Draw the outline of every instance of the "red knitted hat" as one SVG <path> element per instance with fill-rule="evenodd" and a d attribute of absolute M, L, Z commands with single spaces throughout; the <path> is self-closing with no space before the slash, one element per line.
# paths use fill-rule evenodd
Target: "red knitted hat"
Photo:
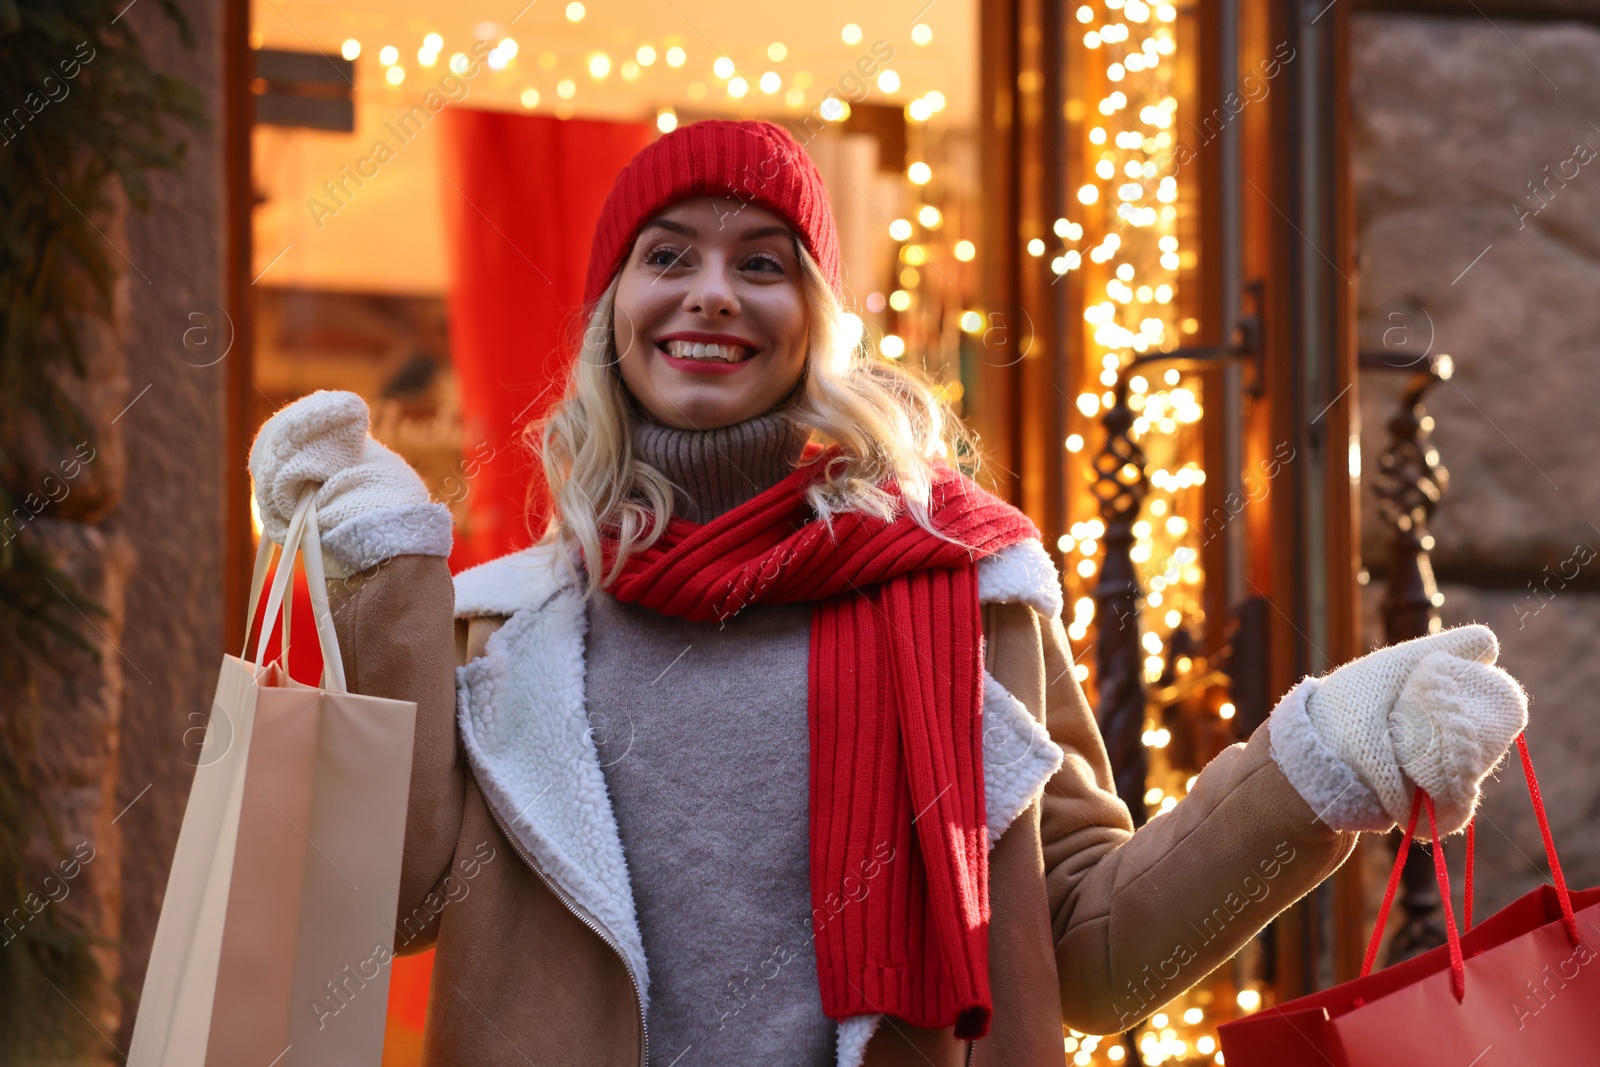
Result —
<path fill-rule="evenodd" d="M 697 196 L 725 197 L 766 208 L 792 224 L 836 294 L 842 295 L 838 236 L 826 187 L 815 165 L 799 143 L 783 128 L 765 120 L 704 120 L 677 128 L 639 151 L 618 176 L 604 204 L 595 230 L 586 275 L 584 305 L 590 308 L 608 286 L 628 254 L 640 230 L 656 214 L 680 200 Z"/>

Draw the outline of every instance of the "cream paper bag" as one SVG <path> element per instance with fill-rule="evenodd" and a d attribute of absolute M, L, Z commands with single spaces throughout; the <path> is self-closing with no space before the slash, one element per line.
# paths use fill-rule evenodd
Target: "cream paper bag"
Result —
<path fill-rule="evenodd" d="M 381 1061 L 413 742 L 415 703 L 348 693 L 328 604 L 311 486 L 301 497 L 272 581 L 254 662 L 225 656 L 158 923 L 128 1059 L 129 1067 L 376 1067 Z M 279 663 L 266 663 L 267 636 L 281 609 L 287 649 L 289 585 L 297 550 L 304 560 L 325 668 L 322 690 L 293 682 Z M 263 538 L 252 583 L 251 617 L 262 590 L 273 546 Z"/>

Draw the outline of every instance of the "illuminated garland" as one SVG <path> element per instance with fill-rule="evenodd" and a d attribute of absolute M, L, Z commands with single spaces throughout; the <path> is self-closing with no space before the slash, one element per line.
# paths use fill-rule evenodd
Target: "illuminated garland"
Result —
<path fill-rule="evenodd" d="M 1087 98 L 1099 97 L 1081 149 L 1094 177 L 1074 191 L 1081 218 L 1055 220 L 1052 230 L 1058 241 L 1049 266 L 1055 276 L 1082 271 L 1085 379 L 1098 384 L 1074 398 L 1085 425 L 1065 441 L 1067 453 L 1078 454 L 1103 433 L 1098 420 L 1115 402 L 1114 388 L 1135 356 L 1175 349 L 1198 323 L 1179 320 L 1176 299 L 1180 268 L 1192 264 L 1177 235 L 1179 190 L 1173 133 L 1178 107 L 1176 7 L 1133 0 L 1106 0 L 1077 8 Z M 1159 366 L 1127 377 L 1128 404 L 1136 416 L 1130 435 L 1145 453 L 1150 487 L 1131 553 L 1145 595 L 1141 617 L 1144 683 L 1178 684 L 1198 676 L 1204 665 L 1173 649 L 1178 632 L 1202 633 L 1204 574 L 1200 563 L 1203 467 L 1191 457 L 1203 454 L 1198 425 L 1203 413 L 1198 381 Z M 1234 991 L 1227 969 L 1153 1013 L 1136 1044 L 1143 1064 L 1222 1064 L 1215 1025 L 1261 1006 L 1260 993 L 1251 987 Z M 1105 525 L 1093 512 L 1060 537 L 1072 610 L 1068 626 L 1078 680 L 1093 686 L 1090 665 L 1096 610 L 1093 594 Z M 1142 736 L 1150 757 L 1145 804 L 1152 819 L 1173 809 L 1195 781 L 1165 758 L 1172 734 L 1159 722 L 1147 719 Z M 1069 1031 L 1065 1039 L 1066 1061 L 1079 1066 L 1127 1063 L 1128 1050 L 1119 1039 L 1096 1039 Z M 1051 247 L 1043 236 L 1029 240 L 1028 254 L 1042 258 Z M 1096 498 L 1085 492 L 1072 498 L 1080 506 L 1091 506 Z M 1074 463 L 1088 481 L 1094 478 L 1092 464 Z M 1233 706 L 1224 704 L 1219 714 L 1231 718 Z"/>

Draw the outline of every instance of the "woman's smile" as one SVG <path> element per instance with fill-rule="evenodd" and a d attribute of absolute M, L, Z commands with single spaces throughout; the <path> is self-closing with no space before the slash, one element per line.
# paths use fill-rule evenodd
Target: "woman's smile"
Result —
<path fill-rule="evenodd" d="M 759 347 L 743 338 L 727 334 L 716 334 L 691 331 L 679 331 L 657 340 L 656 346 L 668 364 L 685 373 L 714 374 L 726 374 L 733 373 L 751 363 L 759 353 Z"/>

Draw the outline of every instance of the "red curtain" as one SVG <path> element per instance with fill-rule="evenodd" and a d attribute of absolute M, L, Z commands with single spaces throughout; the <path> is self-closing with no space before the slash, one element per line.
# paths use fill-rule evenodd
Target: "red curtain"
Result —
<path fill-rule="evenodd" d="M 577 323 L 590 242 L 603 202 L 618 172 L 654 135 L 650 125 L 449 108 L 442 116 L 445 217 L 450 259 L 450 342 L 466 428 L 463 453 L 468 519 L 458 531 L 452 566 L 455 571 L 529 545 L 543 527 L 549 511 L 533 458 L 520 442 L 519 432 L 560 397 L 571 355 L 569 340 L 582 326 Z M 537 490 L 530 508 L 529 487 Z"/>

